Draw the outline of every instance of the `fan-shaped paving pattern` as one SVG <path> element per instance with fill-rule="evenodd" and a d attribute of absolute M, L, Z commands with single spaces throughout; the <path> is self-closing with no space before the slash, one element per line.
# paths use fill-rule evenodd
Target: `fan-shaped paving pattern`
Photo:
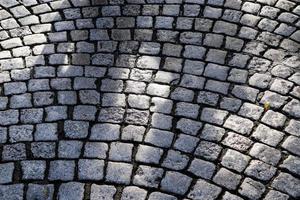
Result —
<path fill-rule="evenodd" d="M 167 200 L 186 199 L 211 200 L 215 199 L 232 200 L 248 199 L 283 200 L 300 198 L 300 59 L 299 55 L 300 31 L 300 0 L 295 0 L 0 0 L 0 159 L 0 199 L 12 200 L 91 199 L 136 199 Z"/>

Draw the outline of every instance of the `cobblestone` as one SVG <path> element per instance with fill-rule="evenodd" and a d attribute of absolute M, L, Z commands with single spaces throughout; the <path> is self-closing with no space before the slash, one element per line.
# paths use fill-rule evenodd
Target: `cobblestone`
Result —
<path fill-rule="evenodd" d="M 188 195 L 189 198 L 196 199 L 216 199 L 221 192 L 223 190 L 219 187 L 214 185 L 203 180 L 199 179 L 194 187 Z"/>
<path fill-rule="evenodd" d="M 184 194 L 188 189 L 191 183 L 191 178 L 178 172 L 174 172 L 168 171 L 163 179 L 162 178 L 161 184 L 161 188 L 163 191 L 172 192 L 176 194 Z"/>
<path fill-rule="evenodd" d="M 238 172 L 240 172 L 244 170 L 248 163 L 250 159 L 250 157 L 239 152 L 234 150 L 229 149 L 225 152 L 227 153 L 223 156 L 221 164 L 226 167 L 234 170 Z"/>
<path fill-rule="evenodd" d="M 226 187 L 228 189 L 232 190 L 236 189 L 241 179 L 241 176 L 230 171 L 224 168 L 221 168 L 216 174 L 213 179 L 213 181 L 219 185 Z"/>
<path fill-rule="evenodd" d="M 259 199 L 261 197 L 265 190 L 265 186 L 263 184 L 253 180 L 249 178 L 246 178 L 241 185 L 240 190 L 239 188 L 239 193 L 244 196 L 251 199 Z"/>
<path fill-rule="evenodd" d="M 211 200 L 272 199 L 299 199 L 299 181 L 300 75 L 299 71 L 300 13 L 299 0 L 149 0 L 38 0 L 0 0 L 0 176 L 0 199 L 16 200 L 21 199 L 81 199 L 150 199 L 154 200 L 199 199 Z"/>

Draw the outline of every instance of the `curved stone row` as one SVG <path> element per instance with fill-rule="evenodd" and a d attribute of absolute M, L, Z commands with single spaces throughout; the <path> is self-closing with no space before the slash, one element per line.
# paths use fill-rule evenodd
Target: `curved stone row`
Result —
<path fill-rule="evenodd" d="M 300 198 L 300 32 L 300 0 L 294 0 L 17 0 L 0 0 L 0 199 L 12 200 L 91 199 L 177 200 L 184 199 L 207 200 L 278 199 L 283 200 Z"/>

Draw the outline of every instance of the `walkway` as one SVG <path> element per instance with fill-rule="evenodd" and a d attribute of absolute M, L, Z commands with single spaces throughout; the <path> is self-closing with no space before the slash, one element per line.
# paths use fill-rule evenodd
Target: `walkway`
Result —
<path fill-rule="evenodd" d="M 103 199 L 142 200 L 243 200 L 289 200 L 300 200 L 300 0 L 0 0 L 0 200 L 99 200 Z"/>

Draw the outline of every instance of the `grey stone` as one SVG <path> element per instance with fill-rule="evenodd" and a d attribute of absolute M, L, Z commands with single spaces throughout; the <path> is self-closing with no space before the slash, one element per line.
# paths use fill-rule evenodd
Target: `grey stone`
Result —
<path fill-rule="evenodd" d="M 180 102 L 176 104 L 176 106 L 175 115 L 179 116 L 183 116 L 184 117 L 196 119 L 198 115 L 200 107 L 199 105 L 195 104 L 188 103 L 182 102 Z"/>
<path fill-rule="evenodd" d="M 55 121 L 60 120 L 67 119 L 67 107 L 65 106 L 49 106 L 51 107 L 47 107 L 45 108 L 46 116 L 46 121 Z"/>
<path fill-rule="evenodd" d="M 159 147 L 163 147 L 165 148 L 170 147 L 173 140 L 174 134 L 172 132 L 160 130 L 158 129 L 151 128 L 147 133 L 145 139 L 143 140 L 147 143 L 149 143 Z"/>
<path fill-rule="evenodd" d="M 189 59 L 185 60 L 184 65 L 183 72 L 187 73 L 188 74 L 198 75 L 202 75 L 202 74 L 204 70 L 204 65 L 206 65 L 202 62 L 200 61 L 188 60 Z"/>
<path fill-rule="evenodd" d="M 183 55 L 186 58 L 198 59 L 202 59 L 203 58 L 206 51 L 207 50 L 203 47 L 201 47 L 190 45 L 186 45 L 185 48 Z"/>
<path fill-rule="evenodd" d="M 147 199 L 152 200 L 177 200 L 177 198 L 173 196 L 159 192 L 152 192 L 149 196 L 149 198 Z"/>
<path fill-rule="evenodd" d="M 172 28 L 172 24 L 174 20 L 174 18 L 173 17 L 169 17 L 160 16 L 156 17 L 155 29 L 156 28 L 165 28 L 170 29 Z"/>
<path fill-rule="evenodd" d="M 214 200 L 218 197 L 222 190 L 221 188 L 217 186 L 200 179 L 196 181 L 196 183 L 192 190 L 189 192 L 188 197 L 192 199 L 199 199 Z"/>
<path fill-rule="evenodd" d="M 231 111 L 235 112 L 238 111 L 242 103 L 242 101 L 238 99 L 234 98 L 223 97 L 220 103 L 220 108 L 230 111 Z"/>
<path fill-rule="evenodd" d="M 3 184 L 11 183 L 13 180 L 13 175 L 15 167 L 14 168 L 14 163 L 10 162 L 11 163 L 4 163 L 0 164 L 0 183 Z"/>
<path fill-rule="evenodd" d="M 216 174 L 213 179 L 213 181 L 219 185 L 220 185 L 228 189 L 232 190 L 236 189 L 241 180 L 241 175 L 236 174 L 224 168 L 221 168 Z"/>
<path fill-rule="evenodd" d="M 143 139 L 145 132 L 145 127 L 141 126 L 129 125 L 125 127 L 124 127 L 122 131 L 122 137 L 121 135 L 122 140 L 136 141 L 141 142 Z"/>
<path fill-rule="evenodd" d="M 261 183 L 253 180 L 249 178 L 245 178 L 238 191 L 240 194 L 248 198 L 253 199 L 260 199 L 265 190 L 265 186 Z"/>
<path fill-rule="evenodd" d="M 82 159 L 78 161 L 78 178 L 81 180 L 102 180 L 104 175 L 104 162 L 103 160 L 89 159 Z"/>
<path fill-rule="evenodd" d="M 27 90 L 26 84 L 23 82 L 12 82 L 8 83 L 4 83 L 4 94 L 7 95 L 14 94 L 18 94 L 25 93 Z"/>
<path fill-rule="evenodd" d="M 264 95 L 260 101 L 260 103 L 264 103 L 262 104 L 269 103 L 270 105 L 270 107 L 279 108 L 285 104 L 286 104 L 286 103 L 288 99 L 286 96 L 283 96 L 277 93 L 269 91 L 266 91 L 264 94 Z"/>
<path fill-rule="evenodd" d="M 182 151 L 186 153 L 190 153 L 194 151 L 195 148 L 198 143 L 199 139 L 193 136 L 182 134 L 180 134 L 176 140 L 174 144 L 174 148 L 178 150 Z"/>
<path fill-rule="evenodd" d="M 158 112 L 167 114 L 171 113 L 172 108 L 173 104 L 174 103 L 170 100 L 158 97 L 154 97 L 151 99 L 151 103 L 150 110 L 152 112 Z"/>
<path fill-rule="evenodd" d="M 243 100 L 249 100 L 247 101 L 255 102 L 256 100 L 256 98 L 258 94 L 259 90 L 246 86 L 235 85 L 231 92 L 233 95 Z"/>
<path fill-rule="evenodd" d="M 291 152 L 299 156 L 300 155 L 299 146 L 300 138 L 295 136 L 290 136 L 288 137 L 287 137 L 282 145 L 283 148 L 286 149 Z"/>
<path fill-rule="evenodd" d="M 238 196 L 232 194 L 227 191 L 226 191 L 224 195 L 223 196 L 222 200 L 242 200 L 242 198 Z"/>
<path fill-rule="evenodd" d="M 130 124 L 142 125 L 146 125 L 149 119 L 149 111 L 142 111 L 134 109 L 128 109 L 126 114 L 125 121 L 126 122 Z"/>
<path fill-rule="evenodd" d="M 209 62 L 214 62 L 220 64 L 224 64 L 225 62 L 225 60 L 227 53 L 226 51 L 215 49 L 209 49 L 208 54 L 207 52 L 206 58 L 205 60 Z"/>
<path fill-rule="evenodd" d="M 250 160 L 250 157 L 239 152 L 234 150 L 228 149 L 222 159 L 222 160 L 221 164 L 226 167 L 230 169 L 232 169 L 238 172 L 242 172 L 246 167 L 248 164 Z"/>
<path fill-rule="evenodd" d="M 58 197 L 58 199 L 71 200 L 82 200 L 84 196 L 84 183 L 74 182 L 70 182 L 66 183 L 62 183 L 59 188 Z"/>
<path fill-rule="evenodd" d="M 190 158 L 186 155 L 178 151 L 170 150 L 169 150 L 166 157 L 163 162 L 162 165 L 164 167 L 175 170 L 179 170 L 183 169 L 187 166 L 189 159 Z"/>
<path fill-rule="evenodd" d="M 75 163 L 74 161 L 56 160 L 50 162 L 49 176 L 49 180 L 55 180 L 68 181 L 72 181 L 74 177 Z M 70 192 L 73 193 L 74 195 L 74 192 Z"/>
<path fill-rule="evenodd" d="M 300 134 L 298 130 L 300 130 L 300 121 L 292 119 L 293 120 L 290 120 L 288 125 L 285 129 L 286 132 L 296 136 L 300 136 Z"/>
<path fill-rule="evenodd" d="M 257 160 L 252 160 L 249 166 L 246 168 L 245 173 L 246 174 L 249 176 L 256 178 L 263 181 L 268 181 L 274 176 L 276 172 L 276 168 L 261 161 Z"/>
<path fill-rule="evenodd" d="M 228 114 L 228 112 L 226 111 L 210 108 L 204 108 L 202 111 L 201 116 L 201 120 L 207 122 L 219 125 L 222 125 L 224 122 L 225 118 Z"/>
<path fill-rule="evenodd" d="M 234 66 L 241 68 L 245 68 L 245 67 L 247 63 L 250 58 L 248 55 L 237 53 L 233 53 L 232 57 L 229 60 L 228 65 L 233 66 Z"/>
<path fill-rule="evenodd" d="M 73 105 L 77 103 L 77 96 L 75 91 L 58 91 L 58 93 L 57 98 L 59 103 L 63 105 Z"/>
<path fill-rule="evenodd" d="M 237 30 L 237 26 L 234 24 L 223 21 L 216 21 L 215 25 L 214 26 L 213 31 L 216 33 L 222 33 L 233 36 L 234 35 L 236 34 Z"/>
<path fill-rule="evenodd" d="M 180 57 L 181 52 L 183 48 L 181 45 L 178 45 L 169 43 L 165 43 L 163 46 L 162 50 L 162 54 L 170 56 L 173 56 Z M 173 60 L 174 59 L 175 61 L 179 60 L 178 61 L 182 59 L 177 59 L 173 58 L 174 57 L 168 59 L 168 61 L 172 62 Z"/>
<path fill-rule="evenodd" d="M 287 118 L 286 116 L 278 112 L 272 111 L 273 110 L 268 110 L 264 115 L 262 119 L 260 120 L 263 122 L 275 128 L 279 128 L 283 126 L 284 126 L 284 124 Z"/>
<path fill-rule="evenodd" d="M 200 138 L 210 141 L 215 141 L 217 142 L 221 140 L 225 133 L 225 129 L 209 124 L 205 124 L 201 132 L 200 137 Z"/>
<path fill-rule="evenodd" d="M 162 149 L 150 146 L 143 145 L 139 145 L 138 148 L 138 150 L 135 156 L 135 160 L 139 162 L 146 163 L 151 163 L 158 164 L 160 160 L 163 153 L 163 151 Z"/>
<path fill-rule="evenodd" d="M 94 121 L 96 117 L 95 117 L 97 110 L 95 106 L 82 105 L 78 105 L 74 107 L 73 115 L 73 119 L 76 120 L 81 120 Z"/>
<path fill-rule="evenodd" d="M 289 196 L 280 192 L 279 192 L 275 190 L 270 190 L 265 197 L 264 200 L 269 200 L 273 199 L 280 200 L 288 200 Z"/>
<path fill-rule="evenodd" d="M 35 128 L 31 125 L 18 125 L 14 126 L 10 126 L 9 129 L 9 139 L 11 143 L 20 142 L 28 141 L 32 141 L 33 139 L 33 128 Z"/>
<path fill-rule="evenodd" d="M 53 140 L 57 140 L 58 138 L 58 133 L 57 135 L 58 130 L 57 125 L 56 123 L 44 123 L 40 124 L 37 124 L 36 127 L 34 134 L 35 141 L 42 141 Z"/>
<path fill-rule="evenodd" d="M 192 75 L 184 74 L 181 80 L 180 85 L 181 86 L 189 88 L 198 89 L 203 89 L 204 85 L 205 78 Z"/>
<path fill-rule="evenodd" d="M 138 81 L 141 81 L 150 82 L 153 75 L 153 71 L 151 70 L 135 69 L 133 69 L 131 75 L 130 74 L 130 79 Z M 152 86 L 153 88 L 153 85 Z"/>
<path fill-rule="evenodd" d="M 199 130 L 201 129 L 202 125 L 202 123 L 197 121 L 192 120 L 184 118 L 181 118 L 181 119 L 177 121 L 177 123 L 176 128 L 183 132 L 184 133 L 191 135 L 197 135 Z"/>
<path fill-rule="evenodd" d="M 103 95 L 102 102 L 102 106 L 106 107 L 109 106 L 116 106 L 125 107 L 126 103 L 125 100 L 125 96 L 124 94 L 108 93 L 104 93 Z M 100 103 L 100 100 L 99 101 Z"/>
<path fill-rule="evenodd" d="M 134 186 L 128 186 L 124 188 L 122 194 L 121 200 L 145 200 L 147 195 L 147 191 L 138 187 Z"/>
<path fill-rule="evenodd" d="M 289 155 L 283 162 L 280 166 L 281 168 L 288 169 L 289 171 L 298 175 L 300 174 L 300 170 L 298 166 L 299 166 L 300 161 L 299 157 L 293 156 L 294 155 Z"/>
<path fill-rule="evenodd" d="M 33 94 L 33 102 L 35 106 L 40 106 L 51 105 L 54 101 L 54 93 L 52 92 L 36 92 L 34 93 Z"/>
<path fill-rule="evenodd" d="M 1 185 L 0 188 L 0 197 L 1 199 L 12 200 L 22 200 L 23 198 L 24 189 L 24 185 L 22 184 L 13 184 L 11 185 Z"/>
<path fill-rule="evenodd" d="M 229 74 L 228 79 L 230 81 L 238 83 L 246 83 L 248 76 L 248 71 L 244 70 L 236 69 L 232 69 Z"/>
<path fill-rule="evenodd" d="M 105 176 L 106 181 L 114 183 L 124 184 L 127 185 L 130 183 L 130 179 L 132 172 L 133 167 L 131 164 L 123 163 L 112 162 L 108 162 L 107 166 L 106 177 Z"/>
<path fill-rule="evenodd" d="M 108 145 L 106 143 L 96 142 L 87 142 L 85 145 L 84 150 L 84 154 L 83 152 L 84 157 L 91 158 L 96 158 L 105 159 L 107 155 L 106 155 L 108 151 Z"/>
<path fill-rule="evenodd" d="M 176 29 L 179 29 L 188 30 L 192 28 L 194 20 L 193 18 L 183 17 L 178 17 L 176 23 Z"/>
<path fill-rule="evenodd" d="M 178 172 L 167 171 L 165 177 L 162 179 L 161 184 L 161 189 L 164 191 L 170 192 L 183 195 L 188 189 L 191 183 L 192 179 L 192 178 L 189 177 Z"/>
<path fill-rule="evenodd" d="M 165 85 L 158 84 L 152 83 L 151 82 L 147 88 L 147 94 L 151 95 L 164 97 L 168 97 L 170 92 L 170 87 Z"/>
<path fill-rule="evenodd" d="M 82 145 L 83 145 L 81 141 L 77 141 L 73 140 L 71 141 L 65 140 L 61 140 L 60 142 L 59 140 L 58 151 L 58 157 L 63 158 L 79 158 L 79 157 L 81 153 Z"/>
<path fill-rule="evenodd" d="M 150 106 L 150 97 L 145 95 L 139 95 L 129 94 L 128 99 L 128 103 L 131 107 L 141 109 L 148 109 Z"/>
<path fill-rule="evenodd" d="M 300 180 L 296 178 L 289 174 L 285 173 L 280 173 L 274 180 L 271 186 L 280 191 L 287 193 L 292 196 L 292 197 L 297 198 L 300 196 L 299 194 L 300 190 L 299 184 Z"/>
<path fill-rule="evenodd" d="M 49 84 L 49 80 L 47 79 L 31 79 L 30 81 L 29 79 L 28 86 L 28 91 L 34 91 L 49 90 L 50 88 Z"/>
<path fill-rule="evenodd" d="M 31 151 L 34 158 L 42 158 L 47 159 L 54 158 L 56 154 L 55 151 L 56 147 L 55 143 L 51 142 L 33 142 L 35 143 L 31 143 Z"/>
<path fill-rule="evenodd" d="M 115 142 L 114 142 L 110 144 L 109 159 L 113 161 L 131 161 L 133 145 L 131 144 Z"/>
<path fill-rule="evenodd" d="M 210 91 L 219 93 L 227 95 L 228 93 L 230 83 L 224 82 L 213 80 L 209 80 L 206 82 L 205 89 Z"/>
<path fill-rule="evenodd" d="M 113 123 L 120 123 L 124 120 L 124 116 L 125 110 L 123 108 L 117 107 L 111 107 L 107 108 L 103 108 L 101 109 L 99 114 L 98 121 L 108 123 L 106 122 Z"/>
<path fill-rule="evenodd" d="M 237 116 L 238 115 L 230 115 L 227 119 L 224 124 L 224 127 L 232 130 L 244 135 L 246 135 L 250 134 L 253 128 L 254 124 L 251 120 Z"/>
<path fill-rule="evenodd" d="M 2 156 L 2 160 L 5 161 L 10 161 L 25 160 L 27 156 L 26 155 L 26 149 L 25 144 L 21 143 L 17 143 L 17 144 L 4 145 L 3 147 Z"/>
<path fill-rule="evenodd" d="M 156 73 L 155 80 L 157 82 L 166 83 L 172 85 L 174 85 L 178 83 L 180 78 L 180 75 L 176 73 L 167 72 L 159 71 Z M 169 63 L 167 59 L 169 58 L 166 58 L 165 62 L 164 69 L 170 70 L 172 71 L 174 69 L 179 68 L 178 72 L 179 71 L 181 70 L 181 65 L 180 63 L 180 67 L 176 67 L 177 64 L 175 63 Z M 171 65 L 170 69 L 168 69 L 168 65 Z"/>
<path fill-rule="evenodd" d="M 160 45 L 159 43 L 149 42 L 142 42 L 140 47 L 139 49 L 139 53 L 145 54 L 154 55 L 158 54 L 160 51 Z M 139 64 L 137 64 L 141 67 L 144 67 L 145 65 L 149 65 L 147 60 L 150 60 L 144 57 L 140 57 L 142 58 L 138 59 Z M 153 58 L 152 64 L 153 66 L 153 68 L 156 63 Z M 159 61 L 158 64 L 160 63 Z"/>
<path fill-rule="evenodd" d="M 116 140 L 119 138 L 120 134 L 120 127 L 119 125 L 104 123 L 102 124 L 96 124 L 92 127 L 91 132 L 90 140 L 109 141 Z"/>
<path fill-rule="evenodd" d="M 219 156 L 222 150 L 222 147 L 219 145 L 218 144 L 206 141 L 202 140 L 204 141 L 201 141 L 196 149 L 194 154 L 197 156 L 199 156 L 204 158 L 208 160 L 216 160 Z"/>
<path fill-rule="evenodd" d="M 276 149 L 260 143 L 255 143 L 251 149 L 249 153 L 250 153 L 250 155 L 256 158 L 260 159 L 260 160 L 272 165 L 276 165 L 279 161 L 281 158 L 281 153 L 280 151 Z"/>
<path fill-rule="evenodd" d="M 223 139 L 222 144 L 226 145 L 227 146 L 237 150 L 240 151 L 244 152 L 248 150 L 253 143 L 252 140 L 247 137 L 245 137 L 241 135 L 231 132 L 230 131 L 227 135 L 227 137 Z"/>
<path fill-rule="evenodd" d="M 6 40 L 0 42 L 0 45 L 5 49 L 9 49 L 22 46 L 22 42 L 21 42 L 20 38 L 15 38 Z"/>
<path fill-rule="evenodd" d="M 5 110 L 7 108 L 8 102 L 8 98 L 6 97 L 0 97 L 0 110 Z"/>
<path fill-rule="evenodd" d="M 270 90 L 277 92 L 284 95 L 285 94 L 286 94 L 290 91 L 293 86 L 293 83 L 283 79 L 278 78 L 277 77 L 271 85 Z"/>
<path fill-rule="evenodd" d="M 45 178 L 44 177 L 46 169 L 46 162 L 44 161 L 30 161 L 26 160 L 28 161 L 23 161 L 21 162 L 22 172 L 23 176 L 21 177 L 26 180 L 27 179 L 41 180 Z"/>
<path fill-rule="evenodd" d="M 89 124 L 88 122 L 80 121 L 73 121 L 69 120 L 64 122 L 64 128 L 65 136 L 69 138 L 75 139 L 82 138 L 86 138 L 88 134 Z"/>
<path fill-rule="evenodd" d="M 238 113 L 240 115 L 244 117 L 250 118 L 250 119 L 254 120 L 258 120 L 261 116 L 264 110 L 263 108 L 254 104 L 249 103 L 245 102 L 240 109 Z"/>
<path fill-rule="evenodd" d="M 188 171 L 192 173 L 198 177 L 200 177 L 206 179 L 211 179 L 214 173 L 215 173 L 216 167 L 213 163 L 203 160 L 195 158 L 191 163 L 188 169 Z"/>
<path fill-rule="evenodd" d="M 213 24 L 213 21 L 208 19 L 202 18 L 199 18 L 195 19 L 195 30 L 200 31 L 208 32 L 211 28 Z"/>
<path fill-rule="evenodd" d="M 202 43 L 202 35 L 201 33 L 189 32 L 184 32 L 180 34 L 180 42 L 184 44 L 199 45 L 203 44 Z M 182 29 L 183 28 L 185 29 L 186 27 L 184 28 L 182 24 L 181 27 L 182 25 Z M 183 22 L 178 22 L 181 23 Z M 178 23 L 177 24 L 178 26 Z"/>
<path fill-rule="evenodd" d="M 172 123 L 173 117 L 171 117 L 171 116 L 158 113 L 154 113 L 152 116 L 151 122 L 151 126 L 154 128 L 170 130 L 172 127 Z"/>
<path fill-rule="evenodd" d="M 18 123 L 19 121 L 18 116 L 19 118 L 19 111 L 17 110 L 7 110 L 3 111 L 0 111 L 0 125 L 9 125 Z"/>
<path fill-rule="evenodd" d="M 257 140 L 264 143 L 274 147 L 276 147 L 279 142 L 283 139 L 284 135 L 283 133 L 278 131 L 274 129 L 269 128 L 269 127 L 262 124 L 260 124 L 253 133 L 252 136 L 253 137 Z"/>
<path fill-rule="evenodd" d="M 28 190 L 27 188 L 26 198 L 28 199 L 45 200 L 49 200 L 53 199 L 54 190 L 54 186 L 51 184 L 44 185 L 40 184 L 28 184 Z"/>
<path fill-rule="evenodd" d="M 206 67 L 204 72 L 204 76 L 205 76 L 216 79 L 221 80 L 226 80 L 228 74 L 229 68 L 227 67 L 215 64 L 209 63 Z"/>
<path fill-rule="evenodd" d="M 140 165 L 137 170 L 135 175 L 133 179 L 133 184 L 141 186 L 157 188 L 159 185 L 160 181 L 159 181 L 162 177 L 164 170 L 160 168 L 146 166 L 144 165 Z"/>
<path fill-rule="evenodd" d="M 106 199 L 113 199 L 113 198 L 117 191 L 115 187 L 114 186 L 106 185 L 100 185 L 92 184 L 91 188 L 91 192 L 90 196 L 91 200 Z"/>
<path fill-rule="evenodd" d="M 283 111 L 287 112 L 288 113 L 294 117 L 298 118 L 300 116 L 299 112 L 300 114 L 299 110 L 300 112 L 300 101 L 295 99 L 294 99 L 288 103 L 284 106 Z"/>

